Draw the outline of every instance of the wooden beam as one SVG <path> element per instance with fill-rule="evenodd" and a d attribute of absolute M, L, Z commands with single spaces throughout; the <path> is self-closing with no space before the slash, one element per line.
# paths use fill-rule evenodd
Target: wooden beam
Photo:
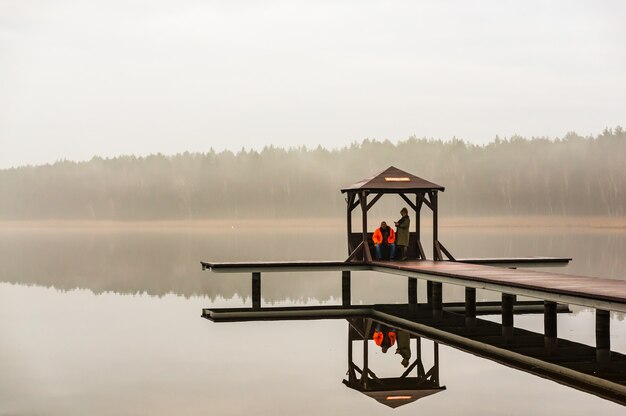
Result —
<path fill-rule="evenodd" d="M 477 309 L 476 300 L 476 288 L 471 288 L 465 287 L 465 316 L 466 326 L 470 328 L 475 328 L 476 324 L 476 313 Z"/>
<path fill-rule="evenodd" d="M 417 243 L 417 248 L 420 256 L 422 260 L 426 260 L 426 256 L 421 242 L 418 238 Z"/>
<path fill-rule="evenodd" d="M 385 194 L 382 193 L 378 193 L 367 205 L 366 210 L 369 211 L 374 204 Z"/>
<path fill-rule="evenodd" d="M 342 306 L 349 306 L 351 303 L 351 273 L 348 269 L 342 272 Z"/>
<path fill-rule="evenodd" d="M 421 361 L 421 357 L 419 354 L 418 356 L 412 364 L 406 368 L 405 372 L 399 377 L 401 378 L 405 378 L 409 375 L 412 370 L 416 368 L 419 364 L 420 359 Z"/>
<path fill-rule="evenodd" d="M 368 241 L 365 241 L 363 251 L 364 249 L 365 257 L 365 261 L 368 262 L 372 262 L 372 260 L 370 248 Z"/>
<path fill-rule="evenodd" d="M 363 340 L 363 371 L 361 376 L 361 380 L 362 386 L 365 390 L 368 384 L 367 379 L 368 379 L 369 363 L 368 354 L 369 334 L 371 329 L 372 321 L 371 319 L 368 319 L 365 329 L 365 336 Z"/>
<path fill-rule="evenodd" d="M 349 262 L 353 260 L 359 253 L 359 252 L 363 250 L 364 243 L 362 242 L 360 242 L 355 249 L 351 252 L 349 256 L 345 261 L 345 262 Z"/>
<path fill-rule="evenodd" d="M 359 204 L 360 203 L 358 199 L 357 200 L 358 194 L 355 192 L 350 192 L 347 200 L 349 213 L 350 212 L 352 212 Z"/>
<path fill-rule="evenodd" d="M 432 202 L 425 198 L 426 194 L 420 194 L 420 198 L 422 202 L 426 205 L 432 210 L 433 210 L 433 206 Z M 429 197 L 430 197 L 430 192 L 429 195 L 428 193 Z"/>
<path fill-rule="evenodd" d="M 349 322 L 348 329 L 348 373 L 349 381 L 353 383 L 356 379 L 355 368 L 354 370 L 355 365 L 353 361 L 353 339 L 351 335 L 352 333 L 351 329 L 351 325 Z"/>
<path fill-rule="evenodd" d="M 408 303 L 411 304 L 416 304 L 418 303 L 417 298 L 418 293 L 417 290 L 417 279 L 415 278 L 408 277 Z"/>
<path fill-rule="evenodd" d="M 443 292 L 442 283 L 436 282 L 432 282 L 432 300 L 433 318 L 438 321 L 438 320 L 442 319 L 442 315 L 443 311 L 442 309 L 443 297 Z"/>
<path fill-rule="evenodd" d="M 420 195 L 416 193 L 416 204 L 417 210 L 416 208 L 415 223 L 415 230 L 417 241 L 419 242 L 421 238 L 420 234 L 421 232 L 421 208 L 422 204 Z M 418 255 L 420 254 L 418 250 Z"/>
<path fill-rule="evenodd" d="M 596 327 L 595 331 L 596 337 L 596 360 L 601 366 L 605 366 L 609 363 L 611 358 L 610 343 L 610 312 L 607 310 L 596 309 Z"/>
<path fill-rule="evenodd" d="M 434 248 L 433 249 L 434 253 L 433 254 L 433 259 L 437 261 L 441 261 L 444 259 L 443 258 L 439 243 L 438 241 L 435 241 L 433 246 Z"/>
<path fill-rule="evenodd" d="M 441 250 L 447 256 L 449 260 L 454 261 L 455 261 L 455 259 L 447 249 L 438 241 L 438 245 Z"/>
<path fill-rule="evenodd" d="M 363 191 L 359 195 L 362 213 L 362 237 L 363 247 L 364 253 L 363 260 L 367 260 L 367 252 L 369 251 L 369 247 L 367 244 L 367 231 L 368 227 L 367 218 L 367 197 Z"/>
<path fill-rule="evenodd" d="M 418 209 L 416 205 L 404 194 L 403 193 L 399 193 L 399 196 L 415 211 L 419 210 Z"/>
<path fill-rule="evenodd" d="M 438 204 L 437 191 L 430 191 L 429 194 L 431 199 L 433 212 L 433 259 L 437 261 L 442 259 L 442 257 L 439 249 L 438 240 Z"/>
<path fill-rule="evenodd" d="M 513 335 L 514 325 L 514 304 L 517 296 L 509 294 L 502 293 L 502 332 L 503 336 L 507 339 L 512 339 Z"/>
<path fill-rule="evenodd" d="M 350 237 L 352 233 L 352 213 L 353 209 L 351 208 L 355 198 L 355 194 L 351 192 L 348 196 L 347 205 L 347 214 L 346 223 L 347 231 L 348 253 L 349 255 L 352 254 L 352 246 L 350 242 Z"/>
<path fill-rule="evenodd" d="M 544 301 L 544 345 L 549 354 L 551 355 L 555 353 L 557 348 L 557 304 L 554 302 Z"/>

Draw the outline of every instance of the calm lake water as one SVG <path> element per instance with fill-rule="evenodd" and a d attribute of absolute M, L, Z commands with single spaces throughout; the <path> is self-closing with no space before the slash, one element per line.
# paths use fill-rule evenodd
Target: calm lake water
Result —
<path fill-rule="evenodd" d="M 624 415 L 623 406 L 443 345 L 439 346 L 440 382 L 448 389 L 393 411 L 342 384 L 347 368 L 347 322 L 343 320 L 242 323 L 212 323 L 200 317 L 202 308 L 250 306 L 250 275 L 217 275 L 201 271 L 199 261 L 270 260 L 343 260 L 347 253 L 343 228 L 311 227 L 301 230 L 281 228 L 157 229 L 114 230 L 98 229 L 0 229 L 0 415 L 44 415 L 277 414 L 378 415 L 389 412 L 400 414 L 513 414 Z M 626 279 L 626 232 L 588 229 L 483 229 L 446 228 L 440 232 L 442 242 L 458 257 L 519 256 L 571 256 L 575 260 L 568 266 L 554 271 L 619 279 Z M 297 305 L 338 304 L 342 301 L 340 273 L 310 273 L 306 274 L 267 274 L 263 276 L 263 305 Z M 367 272 L 352 273 L 352 304 L 406 303 L 406 278 Z M 558 315 L 559 337 L 594 345 L 594 313 L 590 310 L 573 306 L 574 313 Z M 398 376 L 403 372 L 399 357 L 370 348 L 370 365 L 379 375 Z M 621 314 L 611 314 L 612 349 L 626 354 L 626 325 Z M 543 315 L 516 316 L 515 326 L 539 332 L 543 331 Z M 463 301 L 464 288 L 444 285 L 444 301 Z M 432 341 L 422 340 L 425 364 L 433 361 Z M 499 294 L 479 290 L 478 299 L 499 300 Z M 425 282 L 418 285 L 420 303 L 425 300 Z"/>

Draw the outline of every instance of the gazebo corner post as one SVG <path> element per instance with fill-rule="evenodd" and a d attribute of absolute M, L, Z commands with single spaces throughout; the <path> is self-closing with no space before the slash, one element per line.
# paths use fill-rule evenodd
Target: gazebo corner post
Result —
<path fill-rule="evenodd" d="M 422 201 L 423 195 L 416 193 L 416 199 L 415 222 L 416 246 L 416 258 L 419 258 L 421 260 L 425 260 L 425 256 L 423 252 L 423 249 L 421 245 L 421 213 Z"/>
<path fill-rule="evenodd" d="M 354 383 L 356 376 L 354 368 L 353 355 L 353 341 L 352 330 L 350 324 L 348 324 L 348 375 L 350 383 Z"/>
<path fill-rule="evenodd" d="M 363 191 L 359 193 L 360 202 L 362 213 L 362 231 L 363 253 L 363 261 L 372 261 L 371 255 L 367 238 L 367 231 L 368 227 L 367 222 L 367 191 Z"/>
<path fill-rule="evenodd" d="M 352 227 L 352 217 L 353 205 L 355 196 L 354 192 L 348 192 L 348 196 L 346 200 L 347 204 L 347 209 L 346 207 L 347 215 L 346 219 L 347 237 L 348 251 L 348 255 L 352 254 L 353 248 L 351 243 Z"/>
<path fill-rule="evenodd" d="M 371 329 L 372 324 L 372 320 L 368 319 L 366 322 L 363 338 L 363 366 L 361 376 L 361 384 L 363 389 L 366 389 L 368 387 L 369 359 L 369 340 Z"/>
<path fill-rule="evenodd" d="M 431 200 L 432 209 L 433 213 L 433 260 L 438 261 L 443 260 L 439 246 L 438 241 L 438 191 L 435 189 L 429 193 Z"/>

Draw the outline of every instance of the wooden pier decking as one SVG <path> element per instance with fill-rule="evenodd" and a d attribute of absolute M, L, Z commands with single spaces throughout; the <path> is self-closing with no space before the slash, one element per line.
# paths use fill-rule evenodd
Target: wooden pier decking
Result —
<path fill-rule="evenodd" d="M 209 269 L 214 272 L 219 273 L 235 273 L 259 271 L 270 272 L 318 271 L 371 270 L 368 262 L 353 261 L 349 262 L 343 261 L 278 261 L 262 262 L 201 262 L 202 269 L 205 270 Z M 552 257 L 532 256 L 534 257 L 510 258 L 475 258 L 457 259 L 456 262 L 504 267 L 558 267 L 567 265 L 572 259 L 565 257 Z"/>
<path fill-rule="evenodd" d="M 467 287 L 491 290 L 513 295 L 521 295 L 561 303 L 566 303 L 606 310 L 618 311 L 626 313 L 626 281 L 620 280 L 552 273 L 530 270 L 509 269 L 483 265 L 448 261 L 437 261 L 421 260 L 405 262 L 375 261 L 370 263 L 372 270 L 412 277 L 423 278 L 431 281 L 461 285 Z"/>
<path fill-rule="evenodd" d="M 471 288 L 491 290 L 511 295 L 520 295 L 560 303 L 572 304 L 599 309 L 626 313 L 626 281 L 620 280 L 553 273 L 523 269 L 511 269 L 511 264 L 535 267 L 547 264 L 566 264 L 569 259 L 544 257 L 525 258 L 493 259 L 471 259 L 452 261 L 440 261 L 420 260 L 400 262 L 395 261 L 347 262 L 326 261 L 314 262 L 268 262 L 234 263 L 214 263 L 202 262 L 202 267 L 217 273 L 327 271 L 375 271 L 428 280 L 433 282 L 453 284 Z"/>

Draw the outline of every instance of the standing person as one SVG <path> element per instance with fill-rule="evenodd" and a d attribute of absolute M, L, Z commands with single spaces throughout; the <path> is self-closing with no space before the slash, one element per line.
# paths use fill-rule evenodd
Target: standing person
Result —
<path fill-rule="evenodd" d="M 409 235 L 410 219 L 408 215 L 408 211 L 406 207 L 405 207 L 400 210 L 401 218 L 397 221 L 393 223 L 397 226 L 396 237 L 396 244 L 399 248 L 401 253 L 401 260 L 407 260 L 407 250 L 409 243 Z"/>
<path fill-rule="evenodd" d="M 399 330 L 397 333 L 397 346 L 396 353 L 401 355 L 402 359 L 401 363 L 404 368 L 408 367 L 411 356 L 410 341 L 410 336 L 408 332 Z"/>
<path fill-rule="evenodd" d="M 394 259 L 395 251 L 395 246 L 396 234 L 392 228 L 388 227 L 385 221 L 382 221 L 380 227 L 374 231 L 372 239 L 375 245 L 375 249 L 378 260 L 382 260 L 382 247 L 389 246 L 389 259 L 392 260 Z"/>

